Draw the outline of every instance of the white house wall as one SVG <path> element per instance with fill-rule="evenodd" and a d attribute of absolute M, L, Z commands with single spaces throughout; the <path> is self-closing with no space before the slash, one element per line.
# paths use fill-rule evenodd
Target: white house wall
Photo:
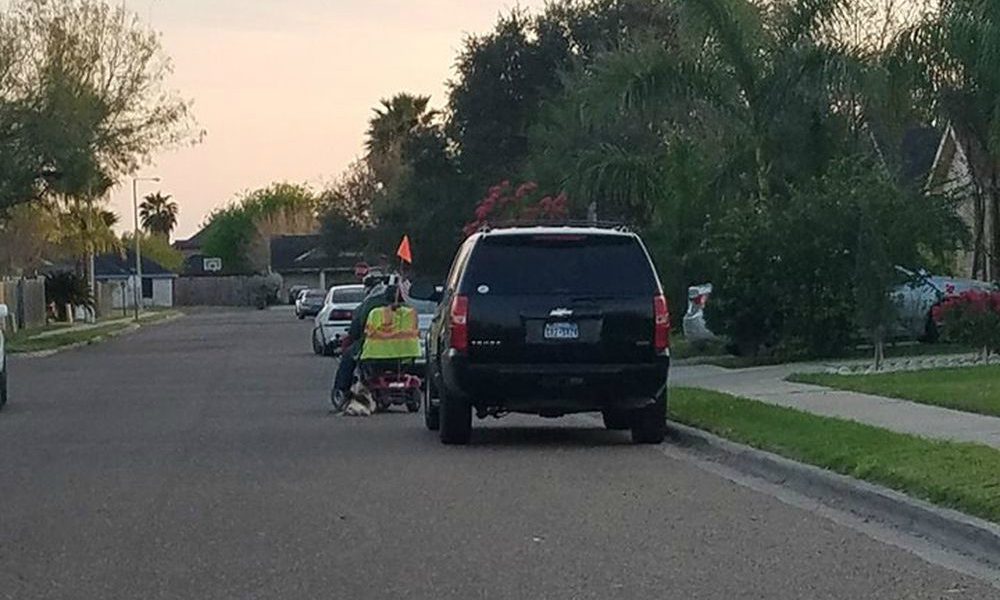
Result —
<path fill-rule="evenodd" d="M 142 307 L 172 307 L 174 303 L 174 279 L 153 279 L 153 298 L 143 298 Z M 134 307 L 135 291 L 135 284 L 138 278 L 132 277 L 125 281 L 115 281 L 113 295 L 113 307 L 117 309 L 124 307 Z M 122 296 L 123 290 L 122 283 L 124 283 L 124 300 Z"/>

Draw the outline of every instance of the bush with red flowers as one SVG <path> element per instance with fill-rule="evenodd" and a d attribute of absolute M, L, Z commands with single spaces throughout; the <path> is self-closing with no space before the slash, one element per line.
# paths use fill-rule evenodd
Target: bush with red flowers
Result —
<path fill-rule="evenodd" d="M 933 317 L 943 333 L 945 339 L 975 348 L 981 348 L 988 354 L 1000 352 L 1000 292 L 992 292 L 976 290 L 971 290 L 947 298 L 939 305 L 934 308 Z"/>
<path fill-rule="evenodd" d="M 505 180 L 490 188 L 487 195 L 476 207 L 474 220 L 466 225 L 464 232 L 469 235 L 490 224 L 553 221 L 564 219 L 568 216 L 568 199 L 564 193 L 554 197 L 548 196 L 537 199 L 538 184 L 526 181 L 515 188 L 510 181 Z"/>

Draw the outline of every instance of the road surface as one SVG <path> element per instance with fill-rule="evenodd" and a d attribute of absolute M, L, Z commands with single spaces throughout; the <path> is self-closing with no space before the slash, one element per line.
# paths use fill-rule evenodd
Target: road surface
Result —
<path fill-rule="evenodd" d="M 508 419 L 476 432 L 471 448 L 444 448 L 423 428 L 421 415 L 393 414 L 358 420 L 329 416 L 325 402 L 333 363 L 310 354 L 308 326 L 285 311 L 202 312 L 100 345 L 44 359 L 12 360 L 12 403 L 0 416 L 0 598 L 135 599 L 371 598 L 512 599 L 626 598 L 769 599 L 1000 599 L 1000 590 L 982 581 L 928 562 L 907 551 L 704 470 L 680 453 L 629 445 L 627 434 L 606 432 L 580 419 L 549 422 L 525 418 Z"/>

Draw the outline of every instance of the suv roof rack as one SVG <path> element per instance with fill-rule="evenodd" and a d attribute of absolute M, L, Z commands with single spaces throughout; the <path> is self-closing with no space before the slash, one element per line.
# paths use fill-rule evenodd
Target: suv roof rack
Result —
<path fill-rule="evenodd" d="M 580 219 L 578 220 L 554 220 L 520 221 L 499 222 L 491 224 L 486 224 L 479 228 L 479 232 L 486 233 L 498 229 L 508 229 L 542 227 L 558 228 L 563 227 L 592 228 L 613 230 L 628 233 L 634 232 L 631 227 L 625 223 L 620 221 L 600 220 L 597 221 Z"/>

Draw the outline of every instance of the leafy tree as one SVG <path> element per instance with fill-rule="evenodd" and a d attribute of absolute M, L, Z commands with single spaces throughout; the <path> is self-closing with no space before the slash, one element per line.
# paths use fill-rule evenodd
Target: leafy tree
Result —
<path fill-rule="evenodd" d="M 93 311 L 95 302 L 86 278 L 70 271 L 64 271 L 46 275 L 45 288 L 46 302 L 55 305 L 57 318 L 64 321 L 70 317 L 66 307 L 82 306 Z"/>
<path fill-rule="evenodd" d="M 231 272 L 262 272 L 269 266 L 269 241 L 272 236 L 315 233 L 318 229 L 317 215 L 318 205 L 317 199 L 311 190 L 305 186 L 287 183 L 277 183 L 244 195 L 231 205 L 213 212 L 209 217 L 203 248 L 207 255 L 222 258 L 225 269 Z"/>
<path fill-rule="evenodd" d="M 167 239 L 159 235 L 142 234 L 140 238 L 140 247 L 142 256 L 158 263 L 166 269 L 175 273 L 180 273 L 184 264 L 184 255 L 179 251 L 173 248 Z M 130 249 L 134 248 L 134 235 L 130 232 L 122 235 L 121 242 L 122 248 Z"/>
<path fill-rule="evenodd" d="M 0 18 L 0 174 L 0 207 L 39 198 L 50 192 L 72 197 L 99 197 L 120 178 L 135 171 L 158 149 L 198 138 L 192 127 L 188 103 L 163 89 L 171 64 L 163 55 L 158 35 L 144 27 L 135 15 L 101 0 L 69 0 L 61 3 L 44 0 L 15 0 Z"/>
<path fill-rule="evenodd" d="M 405 171 L 397 184 L 383 189 L 375 198 L 371 209 L 375 227 L 366 233 L 370 249 L 376 254 L 393 255 L 403 235 L 410 235 L 414 256 L 414 268 L 429 276 L 443 275 L 447 270 L 456 249 L 462 238 L 461 231 L 472 202 L 473 188 L 459 170 L 444 133 L 440 127 L 429 127 L 413 133 L 404 145 L 402 155 Z"/>
<path fill-rule="evenodd" d="M 177 203 L 171 200 L 171 196 L 156 192 L 145 197 L 144 201 L 139 205 L 141 223 L 145 230 L 164 239 L 169 241 L 170 234 L 176 226 L 179 209 Z"/>

